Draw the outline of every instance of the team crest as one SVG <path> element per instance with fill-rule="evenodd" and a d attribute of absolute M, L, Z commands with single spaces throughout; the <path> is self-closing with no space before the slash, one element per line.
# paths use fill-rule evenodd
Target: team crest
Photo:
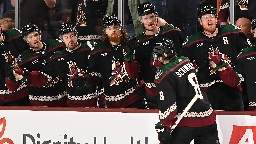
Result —
<path fill-rule="evenodd" d="M 212 53 L 215 55 L 219 55 L 217 56 L 225 63 L 229 65 L 228 67 L 230 67 L 231 63 L 231 59 L 230 61 L 231 58 L 227 56 L 227 55 L 220 52 L 219 53 L 219 49 L 217 47 L 216 50 L 211 52 Z M 210 75 L 215 73 L 215 70 L 211 68 L 210 67 L 211 71 L 210 69 Z"/>
<path fill-rule="evenodd" d="M 69 71 L 67 75 L 68 75 L 68 85 L 69 87 L 73 87 L 72 82 L 72 78 L 83 77 L 85 75 L 85 71 L 81 70 L 83 69 L 78 68 L 78 65 L 77 67 L 76 62 L 70 61 L 68 62 L 67 62 L 69 67 Z"/>
<path fill-rule="evenodd" d="M 112 76 L 110 78 L 111 82 L 110 80 L 110 86 L 117 85 L 119 85 L 121 82 L 126 81 L 124 82 L 129 82 L 130 78 L 128 75 L 127 70 L 126 72 L 124 63 L 123 66 L 120 61 L 117 58 L 116 60 L 113 56 L 112 63 L 112 69 L 111 74 Z"/>

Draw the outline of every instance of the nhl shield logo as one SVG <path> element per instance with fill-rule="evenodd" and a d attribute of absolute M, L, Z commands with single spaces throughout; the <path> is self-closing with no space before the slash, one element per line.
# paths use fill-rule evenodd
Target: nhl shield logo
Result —
<path fill-rule="evenodd" d="M 159 79 L 160 77 L 163 73 L 164 72 L 160 69 L 159 68 L 156 72 L 155 79 Z"/>

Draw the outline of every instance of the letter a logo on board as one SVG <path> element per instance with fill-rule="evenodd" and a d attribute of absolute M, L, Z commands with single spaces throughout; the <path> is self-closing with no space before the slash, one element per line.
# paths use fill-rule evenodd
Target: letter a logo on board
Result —
<path fill-rule="evenodd" d="M 256 140 L 256 126 L 239 126 L 233 125 L 233 129 L 229 143 L 230 144 L 255 144 Z"/>

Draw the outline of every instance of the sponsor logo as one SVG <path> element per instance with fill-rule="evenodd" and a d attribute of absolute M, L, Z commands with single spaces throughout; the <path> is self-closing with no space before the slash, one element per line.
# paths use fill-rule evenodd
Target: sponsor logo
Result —
<path fill-rule="evenodd" d="M 14 142 L 9 138 L 3 138 L 5 131 L 6 125 L 6 121 L 5 117 L 4 117 L 0 119 L 0 127 L 2 127 L 0 134 L 0 144 L 14 144 Z"/>

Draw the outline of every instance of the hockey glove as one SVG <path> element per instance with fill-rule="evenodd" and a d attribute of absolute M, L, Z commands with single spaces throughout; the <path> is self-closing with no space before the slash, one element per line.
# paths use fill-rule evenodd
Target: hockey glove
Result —
<path fill-rule="evenodd" d="M 217 55 L 215 55 L 209 52 L 209 56 L 210 60 L 215 64 L 210 64 L 210 66 L 214 69 L 212 70 L 216 71 L 221 68 L 229 65 L 221 60 L 221 56 Z"/>
<path fill-rule="evenodd" d="M 28 83 L 28 80 L 30 72 L 25 68 L 18 68 L 14 69 L 14 72 L 19 75 L 15 75 L 16 81 L 20 80 L 26 83 L 27 81 Z"/>
<path fill-rule="evenodd" d="M 168 128 L 160 123 L 159 121 L 155 126 L 156 131 L 158 134 L 159 141 L 163 144 L 170 144 L 171 142 L 171 137 L 169 128 Z"/>
<path fill-rule="evenodd" d="M 7 62 L 5 66 L 5 72 L 4 70 L 5 74 L 5 75 L 9 80 L 14 82 L 15 81 L 16 81 L 15 77 L 13 73 L 13 67 L 11 66 L 13 66 L 12 62 Z"/>
<path fill-rule="evenodd" d="M 81 89 L 85 87 L 89 87 L 91 83 L 91 77 L 88 75 L 84 76 L 85 77 L 80 76 L 72 78 L 72 83 L 73 87 L 78 88 L 76 89 Z"/>
<path fill-rule="evenodd" d="M 123 50 L 123 52 L 125 60 L 130 61 L 132 61 L 135 57 L 135 51 L 139 46 L 138 40 L 137 40 L 135 36 L 134 38 L 132 38 L 129 40 L 127 42 Z"/>

